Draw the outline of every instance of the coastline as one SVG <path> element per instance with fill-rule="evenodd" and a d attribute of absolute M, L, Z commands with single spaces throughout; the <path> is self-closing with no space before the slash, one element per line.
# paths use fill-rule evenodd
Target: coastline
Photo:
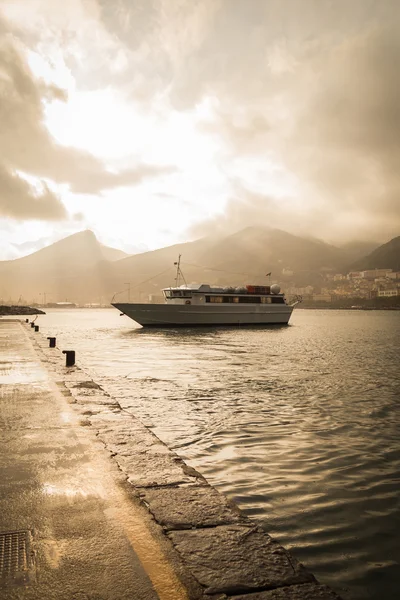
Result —
<path fill-rule="evenodd" d="M 92 436 L 103 444 L 103 450 L 117 467 L 130 494 L 148 511 L 149 516 L 167 548 L 172 561 L 176 565 L 178 576 L 187 589 L 189 598 L 236 598 L 278 599 L 282 597 L 301 599 L 339 600 L 339 596 L 330 589 L 318 583 L 314 576 L 256 523 L 241 512 L 238 507 L 216 491 L 199 473 L 187 465 L 136 418 L 129 414 L 78 366 L 66 367 L 60 348 L 49 348 L 47 340 L 40 334 L 20 322 L 27 339 L 60 393 L 78 417 L 81 435 Z"/>

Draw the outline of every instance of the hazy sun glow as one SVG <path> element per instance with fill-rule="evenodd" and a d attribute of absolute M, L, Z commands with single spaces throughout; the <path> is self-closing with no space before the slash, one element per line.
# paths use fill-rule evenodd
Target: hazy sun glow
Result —
<path fill-rule="evenodd" d="M 17 256 L 21 232 L 38 240 L 56 239 L 89 226 L 102 241 L 119 240 L 123 249 L 152 248 L 189 239 L 219 219 L 218 230 L 263 223 L 295 233 L 316 235 L 329 240 L 352 238 L 355 227 L 362 227 L 362 237 L 397 235 L 398 226 L 398 171 L 391 149 L 398 99 L 393 68 L 400 49 L 396 32 L 390 29 L 398 10 L 390 1 L 366 10 L 365 3 L 355 0 L 335 15 L 329 2 L 312 3 L 304 0 L 304 11 L 288 10 L 289 0 L 272 1 L 254 0 L 251 11 L 244 0 L 232 9 L 230 1 L 196 3 L 186 0 L 176 3 L 119 0 L 117 10 L 110 0 L 69 0 L 62 9 L 52 0 L 4 0 L 0 10 L 0 23 L 6 33 L 0 48 L 0 71 L 3 75 L 2 106 L 9 117 L 2 122 L 0 173 L 9 196 L 0 199 L 2 259 Z M 13 176 L 18 172 L 26 183 Z"/>

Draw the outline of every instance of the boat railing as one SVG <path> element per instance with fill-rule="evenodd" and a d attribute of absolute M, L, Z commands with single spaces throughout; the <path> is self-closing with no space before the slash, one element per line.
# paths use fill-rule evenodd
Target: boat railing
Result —
<path fill-rule="evenodd" d="M 301 295 L 295 295 L 291 297 L 289 304 L 289 306 L 291 306 L 293 307 L 302 302 L 302 300 L 303 300 Z"/>

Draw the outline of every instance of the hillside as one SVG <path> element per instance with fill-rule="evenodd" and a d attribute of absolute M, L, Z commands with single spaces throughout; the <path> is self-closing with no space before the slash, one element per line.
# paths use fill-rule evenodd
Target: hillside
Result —
<path fill-rule="evenodd" d="M 40 269 L 48 271 L 91 267 L 102 260 L 117 260 L 127 255 L 123 252 L 103 245 L 99 243 L 94 233 L 90 230 L 86 230 L 67 237 L 26 256 L 10 261 L 4 261 L 0 262 L 0 266 L 15 269 L 25 269 L 29 268 Z"/>
<path fill-rule="evenodd" d="M 400 271 L 400 236 L 397 236 L 385 244 L 380 246 L 372 252 L 363 258 L 351 264 L 348 269 L 350 271 L 366 270 L 380 268 L 389 268 L 395 271 Z"/>
<path fill-rule="evenodd" d="M 115 290 L 128 288 L 124 282 L 131 282 L 131 300 L 137 301 L 147 293 L 159 293 L 160 289 L 174 283 L 174 261 L 182 254 L 182 269 L 187 282 L 205 282 L 215 284 L 263 283 L 267 272 L 272 271 L 273 280 L 285 281 L 282 271 L 286 269 L 295 271 L 298 282 L 307 281 L 314 277 L 318 278 L 318 273 L 328 270 L 337 271 L 348 259 L 346 253 L 335 247 L 318 240 L 309 240 L 291 235 L 283 231 L 261 227 L 249 227 L 234 234 L 221 238 L 212 236 L 192 242 L 176 245 L 129 257 L 114 264 L 113 281 Z M 154 277 L 150 282 L 145 281 L 150 277 Z"/>
<path fill-rule="evenodd" d="M 345 253 L 348 258 L 348 263 L 351 264 L 357 261 L 362 259 L 371 253 L 382 244 L 372 241 L 352 241 L 345 244 L 340 246 L 340 247 Z"/>
<path fill-rule="evenodd" d="M 102 255 L 103 259 L 109 261 L 114 262 L 125 258 L 129 256 L 130 255 L 121 250 L 106 246 L 102 244 L 100 244 L 100 248 Z"/>
<path fill-rule="evenodd" d="M 262 227 L 249 227 L 214 243 L 200 258 L 201 264 L 208 265 L 225 271 L 249 273 L 265 278 L 265 272 L 272 272 L 272 276 L 279 277 L 284 269 L 296 272 L 298 277 L 303 273 L 308 273 L 313 271 L 338 270 L 346 260 L 347 256 L 342 250 L 318 240 L 312 240 L 295 236 L 281 230 Z"/>
<path fill-rule="evenodd" d="M 192 242 L 182 243 L 148 252 L 120 258 L 120 251 L 102 246 L 91 231 L 77 233 L 21 259 L 0 262 L 0 300 L 6 301 L 22 299 L 29 303 L 55 302 L 68 300 L 80 304 L 92 302 L 109 303 L 116 292 L 120 292 L 118 299 L 128 299 L 127 291 L 130 287 L 130 301 L 144 301 L 150 293 L 159 297 L 161 288 L 174 284 L 175 271 L 174 262 L 182 255 L 182 270 L 188 283 L 192 282 L 228 285 L 265 282 L 267 273 L 272 272 L 272 280 L 285 285 L 320 285 L 322 275 L 327 272 L 347 272 L 347 267 L 354 256 L 354 247 L 350 252 L 315 239 L 301 238 L 280 230 L 263 227 L 249 227 L 226 237 L 209 236 Z M 400 237 L 378 248 L 362 261 L 357 262 L 364 268 L 380 266 L 398 269 Z"/>
<path fill-rule="evenodd" d="M 34 301 L 43 302 L 45 297 L 47 301 L 58 301 L 67 299 L 77 301 L 83 301 L 94 292 L 96 299 L 99 295 L 107 294 L 107 289 L 104 285 L 108 278 L 111 261 L 121 256 L 120 251 L 104 246 L 98 242 L 93 232 L 89 231 L 83 231 L 67 237 L 27 256 L 10 261 L 0 261 L 0 296 L 5 300 L 9 298 L 17 299 L 21 296 L 30 302 Z"/>

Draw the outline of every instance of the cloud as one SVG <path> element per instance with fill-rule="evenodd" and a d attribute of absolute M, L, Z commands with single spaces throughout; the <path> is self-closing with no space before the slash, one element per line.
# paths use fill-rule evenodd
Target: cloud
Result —
<path fill-rule="evenodd" d="M 147 178 L 166 174 L 172 171 L 171 167 L 143 164 L 137 164 L 120 172 L 107 170 L 104 164 L 91 154 L 74 148 L 58 145 L 45 126 L 44 115 L 44 105 L 54 100 L 67 101 L 66 92 L 53 84 L 35 79 L 26 61 L 23 47 L 11 34 L 3 36 L 0 45 L 0 152 L 2 167 L 7 170 L 10 176 L 15 171 L 21 171 L 39 178 L 43 178 L 69 185 L 72 192 L 96 194 L 102 191 L 122 186 L 137 185 Z"/>
<path fill-rule="evenodd" d="M 67 212 L 64 206 L 58 197 L 43 183 L 39 192 L 33 189 L 26 180 L 17 175 L 10 174 L 0 163 L 0 217 L 9 217 L 20 220 L 61 220 L 67 218 Z"/>
<path fill-rule="evenodd" d="M 220 221 L 222 229 L 266 221 L 273 227 L 335 239 L 359 236 L 384 239 L 397 234 L 400 226 L 399 204 L 400 182 L 400 86 L 396 68 L 400 60 L 400 4 L 395 0 L 379 3 L 368 0 L 268 0 L 237 1 L 227 0 L 179 1 L 161 0 L 70 0 L 67 17 L 50 1 L 20 2 L 20 23 L 26 11 L 24 27 L 41 42 L 55 39 L 60 49 L 65 39 L 64 59 L 80 89 L 94 89 L 112 82 L 152 117 L 162 118 L 177 110 L 193 116 L 200 105 L 210 99 L 210 118 L 196 119 L 200 131 L 214 137 L 217 147 L 215 164 L 226 181 L 222 195 L 231 184 L 233 190 Z M 120 186 L 138 185 L 145 179 L 170 173 L 169 168 L 136 163 L 122 172 L 110 171 L 93 155 L 57 144 L 44 125 L 44 104 L 66 101 L 63 89 L 34 79 L 25 59 L 24 49 L 10 36 L 0 44 L 0 155 L 10 176 L 18 170 L 68 185 L 73 193 L 94 194 Z M 234 173 L 234 165 L 252 162 L 256 165 L 263 161 L 285 174 L 290 171 L 297 183 L 297 199 L 272 196 L 266 179 L 264 192 L 260 187 L 256 168 Z M 48 27 L 39 28 L 42 14 Z M 219 227 L 214 219 L 203 225 Z M 29 19 L 34 20 L 34 28 L 28 29 Z"/>
<path fill-rule="evenodd" d="M 303 231 L 337 240 L 350 239 L 355 236 L 370 237 L 386 240 L 397 235 L 400 229 L 400 83 L 397 72 L 400 59 L 400 39 L 398 28 L 385 21 L 381 23 L 370 23 L 346 36 L 321 37 L 317 43 L 303 45 L 293 68 L 284 72 L 284 86 L 280 75 L 264 90 L 264 104 L 252 93 L 254 89 L 250 83 L 246 105 L 238 96 L 230 103 L 220 101 L 214 105 L 213 118 L 202 122 L 199 127 L 223 139 L 228 157 L 246 156 L 258 160 L 262 156 L 291 171 L 298 180 L 298 193 L 305 210 L 275 211 L 269 216 L 281 228 L 283 217 L 287 220 L 283 229 Z M 225 217 L 235 221 L 234 215 L 240 207 L 241 218 L 247 221 L 264 217 L 264 202 L 261 198 L 249 204 L 245 195 L 234 200 L 235 211 L 230 203 Z M 393 12 L 400 18 L 400 8 L 392 4 Z"/>
<path fill-rule="evenodd" d="M 293 205 L 290 198 L 276 198 L 270 195 L 255 192 L 245 188 L 240 182 L 234 182 L 233 193 L 229 198 L 223 213 L 210 218 L 194 225 L 190 231 L 193 237 L 200 237 L 209 235 L 224 236 L 249 226 L 256 225 L 275 228 L 280 228 L 287 231 L 291 231 L 291 226 L 293 210 Z M 310 224 L 306 218 L 306 229 Z"/>
<path fill-rule="evenodd" d="M 89 169 L 89 164 L 82 179 L 70 181 L 71 187 L 71 191 L 86 194 L 95 194 L 107 190 L 119 187 L 126 187 L 139 184 L 143 181 L 149 178 L 167 175 L 176 171 L 176 168 L 171 166 L 159 166 L 142 164 L 138 167 L 125 170 L 119 173 L 115 173 L 104 170 L 98 172 L 95 168 Z"/>
<path fill-rule="evenodd" d="M 306 109 L 298 113 L 294 137 L 300 157 L 298 161 L 292 159 L 316 186 L 319 193 L 334 200 L 333 209 L 357 208 L 374 213 L 384 211 L 389 219 L 396 218 L 400 226 L 400 85 L 397 66 L 400 60 L 400 40 L 397 29 L 376 26 L 356 35 L 334 48 L 323 64 L 318 59 L 318 86 L 309 97 Z"/>

